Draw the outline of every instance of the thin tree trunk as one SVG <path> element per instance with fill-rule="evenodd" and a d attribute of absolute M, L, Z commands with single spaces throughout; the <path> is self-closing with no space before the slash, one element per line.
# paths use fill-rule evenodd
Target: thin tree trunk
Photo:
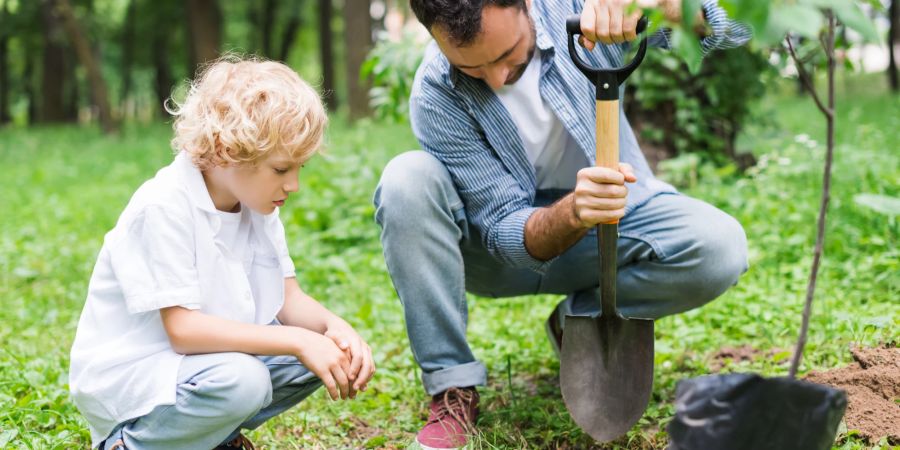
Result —
<path fill-rule="evenodd" d="M 66 121 L 64 94 L 66 49 L 64 45 L 64 33 L 60 22 L 53 11 L 55 5 L 52 0 L 41 2 L 41 19 L 43 30 L 43 41 L 42 64 L 40 96 L 39 120 L 45 123 L 62 122 Z"/>
<path fill-rule="evenodd" d="M 7 123 L 11 121 L 11 117 L 9 109 L 9 94 L 10 90 L 9 85 L 8 44 L 9 36 L 6 30 L 10 29 L 8 24 L 9 16 L 7 5 L 7 1 L 3 0 L 0 9 L 0 125 Z"/>
<path fill-rule="evenodd" d="M 203 64 L 218 57 L 221 40 L 221 28 L 222 16 L 217 0 L 188 0 L 186 4 L 188 24 L 189 50 L 190 65 L 192 74 L 196 74 L 198 68 Z"/>
<path fill-rule="evenodd" d="M 834 146 L 835 122 L 835 35 L 836 21 L 832 12 L 828 10 L 827 15 L 828 25 L 822 42 L 827 60 L 827 85 L 828 92 L 827 107 L 821 100 L 815 89 L 814 80 L 807 75 L 788 38 L 788 44 L 791 55 L 798 67 L 799 74 L 807 89 L 826 119 L 827 127 L 826 159 L 823 174 L 823 183 L 821 200 L 817 223 L 817 232 L 802 318 L 801 329 L 792 358 L 789 373 L 790 378 L 796 377 L 806 342 L 819 269 L 824 246 L 827 210 L 830 198 L 831 175 Z"/>
<path fill-rule="evenodd" d="M 108 96 L 108 91 L 101 70 L 99 62 L 91 50 L 91 46 L 73 12 L 68 0 L 57 0 L 57 10 L 61 17 L 63 24 L 81 63 L 85 67 L 90 83 L 91 96 L 95 105 L 98 109 L 101 126 L 106 134 L 115 132 L 117 128 L 113 118 Z"/>
<path fill-rule="evenodd" d="M 126 12 L 121 43 L 122 47 L 122 57 L 121 74 L 122 84 L 120 98 L 123 112 L 125 109 L 130 95 L 132 84 L 132 79 L 131 72 L 134 56 L 134 44 L 136 4 L 135 0 L 129 0 Z"/>
<path fill-rule="evenodd" d="M 372 45 L 372 25 L 369 12 L 370 8 L 370 0 L 345 0 L 344 15 L 344 47 L 346 74 L 348 90 L 348 103 L 351 120 L 364 117 L 369 114 L 368 80 L 362 80 L 360 76 L 360 70 Z"/>
<path fill-rule="evenodd" d="M 287 61 L 298 31 L 303 22 L 301 14 L 301 2 L 297 0 L 291 1 L 291 10 L 289 19 L 285 26 L 282 36 L 278 60 Z"/>
<path fill-rule="evenodd" d="M 338 104 L 338 99 L 337 94 L 334 90 L 335 83 L 333 45 L 331 25 L 332 19 L 332 5 L 331 0 L 319 0 L 318 5 L 318 16 L 319 46 L 322 71 L 322 93 L 327 108 L 331 111 L 336 111 Z"/>
<path fill-rule="evenodd" d="M 38 101 L 35 96 L 33 84 L 34 62 L 36 51 L 25 51 L 25 63 L 22 74 L 22 87 L 27 103 L 27 124 L 34 124 L 39 122 L 38 107 Z"/>
<path fill-rule="evenodd" d="M 275 14 L 279 4 L 274 0 L 265 0 L 262 4 L 262 21 L 260 29 L 262 36 L 262 53 L 268 58 L 272 58 L 274 51 L 272 47 L 272 35 L 274 31 Z"/>
<path fill-rule="evenodd" d="M 165 104 L 171 92 L 174 85 L 168 54 L 168 28 L 163 24 L 167 19 L 158 14 L 152 45 L 152 57 L 155 77 L 154 82 L 154 90 L 157 100 L 157 108 L 163 118 L 169 115 L 165 108 Z"/>
<path fill-rule="evenodd" d="M 888 37 L 888 44 L 887 46 L 889 55 L 888 76 L 891 90 L 894 92 L 900 92 L 900 79 L 898 79 L 898 70 L 896 58 L 896 47 L 900 42 L 900 1 L 896 0 L 891 0 L 889 11 L 890 25 Z"/>

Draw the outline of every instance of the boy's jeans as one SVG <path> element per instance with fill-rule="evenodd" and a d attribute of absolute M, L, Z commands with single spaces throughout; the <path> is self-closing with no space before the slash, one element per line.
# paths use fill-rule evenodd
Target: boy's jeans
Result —
<path fill-rule="evenodd" d="M 242 429 L 254 429 L 267 420 L 294 406 L 322 385 L 320 380 L 293 356 L 254 356 L 242 353 L 230 352 L 185 356 L 179 368 L 176 404 L 158 406 L 147 415 L 121 425 L 100 446 L 100 450 L 108 449 L 119 439 L 123 439 L 127 450 L 164 449 L 207 450 L 234 439 Z"/>
<path fill-rule="evenodd" d="M 486 384 L 486 367 L 475 359 L 466 340 L 467 310 L 465 291 L 484 296 L 503 297 L 536 294 L 559 294 L 569 296 L 560 304 L 561 313 L 587 313 L 599 310 L 595 294 L 599 284 L 597 238 L 594 230 L 557 258 L 543 275 L 527 269 L 512 268 L 499 264 L 483 247 L 477 231 L 468 225 L 464 206 L 445 167 L 432 156 L 419 150 L 397 155 L 385 169 L 375 194 L 376 220 L 382 228 L 381 240 L 387 267 L 404 308 L 407 331 L 414 357 L 423 371 L 423 385 L 430 396 L 451 388 Z M 617 295 L 620 312 L 629 317 L 657 318 L 699 307 L 725 292 L 747 268 L 747 244 L 744 232 L 738 221 L 707 203 L 678 194 L 660 194 L 627 214 L 619 224 Z M 568 193 L 558 190 L 538 191 L 536 206 L 548 205 Z"/>

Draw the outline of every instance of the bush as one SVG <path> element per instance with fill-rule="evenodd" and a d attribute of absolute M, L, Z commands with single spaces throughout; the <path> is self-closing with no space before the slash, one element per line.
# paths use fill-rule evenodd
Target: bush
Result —
<path fill-rule="evenodd" d="M 707 56 L 699 73 L 691 76 L 686 65 L 672 53 L 664 51 L 649 51 L 642 65 L 632 76 L 626 96 L 626 108 L 633 125 L 645 147 L 660 147 L 659 155 L 647 155 L 654 162 L 687 153 L 698 153 L 703 159 L 721 166 L 733 161 L 742 170 L 755 163 L 752 154 L 736 147 L 737 137 L 746 121 L 757 119 L 752 113 L 754 104 L 765 92 L 766 79 L 777 75 L 763 53 L 745 48 L 738 48 L 725 51 L 718 51 Z"/>
<path fill-rule="evenodd" d="M 422 59 L 427 40 L 423 39 L 414 29 L 409 28 L 404 30 L 399 40 L 392 40 L 387 33 L 380 33 L 361 70 L 361 77 L 371 77 L 372 87 L 369 93 L 370 105 L 376 118 L 400 122 L 408 121 L 408 101 L 416 70 Z"/>

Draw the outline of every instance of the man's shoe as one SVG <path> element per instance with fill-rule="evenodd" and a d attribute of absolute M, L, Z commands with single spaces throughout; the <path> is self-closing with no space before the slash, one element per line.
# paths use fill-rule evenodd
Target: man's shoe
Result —
<path fill-rule="evenodd" d="M 451 388 L 438 395 L 433 396 L 430 406 L 430 414 L 426 425 L 421 429 L 416 438 L 417 443 L 423 450 L 450 449 L 456 449 L 466 445 L 468 436 L 474 433 L 474 424 L 478 414 L 478 406 L 479 396 L 474 386 L 465 388 Z"/>
<path fill-rule="evenodd" d="M 562 341 L 562 335 L 563 331 L 561 326 L 560 313 L 560 306 L 565 300 L 557 304 L 545 323 L 545 329 L 552 348 L 558 359 L 560 356 Z"/>
<path fill-rule="evenodd" d="M 255 448 L 251 441 L 242 434 L 239 434 L 236 438 L 226 443 L 220 445 L 216 447 L 212 450 L 255 450 Z"/>

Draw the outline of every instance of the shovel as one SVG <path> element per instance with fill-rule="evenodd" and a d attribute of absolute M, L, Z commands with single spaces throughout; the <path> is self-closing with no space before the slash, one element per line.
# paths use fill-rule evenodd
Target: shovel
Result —
<path fill-rule="evenodd" d="M 626 433 L 641 418 L 648 404 L 653 383 L 654 347 L 654 326 L 652 320 L 625 318 L 616 310 L 616 285 L 618 221 L 611 223 L 598 225 L 598 244 L 600 256 L 600 276 L 601 314 L 589 316 L 569 315 L 565 316 L 560 361 L 560 380 L 562 395 L 566 406 L 575 422 L 594 439 L 601 442 L 609 442 Z M 647 41 L 644 37 L 634 59 L 626 67 L 611 69 L 594 68 L 585 63 L 575 50 L 574 38 L 581 33 L 579 15 L 567 17 L 566 26 L 569 36 L 568 49 L 573 62 L 596 87 L 596 162 L 598 166 L 618 169 L 619 157 L 619 87 L 640 63 L 646 53 Z M 647 20 L 644 16 L 637 25 L 639 34 L 647 27 Z"/>

